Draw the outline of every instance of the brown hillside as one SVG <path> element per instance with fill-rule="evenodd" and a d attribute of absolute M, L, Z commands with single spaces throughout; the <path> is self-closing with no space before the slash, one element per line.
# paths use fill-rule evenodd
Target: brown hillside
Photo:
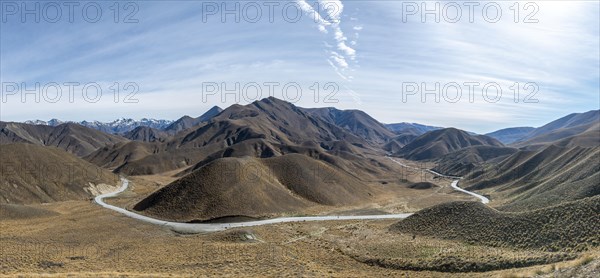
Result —
<path fill-rule="evenodd" d="M 247 158 L 227 158 L 219 159 L 166 186 L 155 192 L 137 204 L 134 209 L 161 218 L 181 221 L 204 220 L 229 216 L 241 216 L 260 217 L 300 212 L 304 209 L 316 205 L 326 205 L 333 206 L 351 204 L 370 198 L 370 188 L 349 175 L 326 164 L 303 155 L 292 154 L 283 156 L 265 159 Z"/>
<path fill-rule="evenodd" d="M 60 215 L 57 212 L 36 207 L 24 205 L 0 203 L 0 219 L 5 220 L 24 219 L 28 219 L 50 217 Z"/>
<path fill-rule="evenodd" d="M 463 241 L 474 244 L 481 244 L 499 247 L 533 248 L 549 251 L 579 251 L 600 245 L 600 196 L 596 196 L 543 209 L 519 213 L 513 213 L 501 212 L 477 202 L 455 202 L 439 205 L 422 210 L 392 226 L 390 230 L 405 233 L 432 236 L 445 239 L 451 239 Z"/>
<path fill-rule="evenodd" d="M 600 147 L 592 148 L 583 148 L 579 147 L 565 148 L 552 145 L 537 151 L 520 151 L 513 154 L 498 163 L 490 163 L 476 170 L 466 178 L 467 188 L 473 190 L 484 190 L 495 199 L 502 199 L 504 204 L 501 209 L 515 211 L 545 207 L 567 201 L 575 200 L 600 194 Z"/>
<path fill-rule="evenodd" d="M 166 141 L 169 136 L 167 133 L 157 129 L 144 126 L 140 126 L 122 135 L 127 139 L 132 140 L 147 142 L 161 142 Z"/>
<path fill-rule="evenodd" d="M 359 110 L 341 110 L 331 107 L 325 108 L 314 108 L 306 109 L 304 110 L 315 116 L 319 117 L 344 129 L 348 130 L 353 134 L 358 136 L 370 142 L 377 144 L 384 144 L 391 138 L 395 136 L 395 134 L 379 122 L 364 112 Z"/>
<path fill-rule="evenodd" d="M 541 127 L 537 128 L 513 144 L 515 147 L 526 147 L 532 149 L 537 149 L 552 144 L 557 144 L 561 146 L 572 146 L 591 147 L 600 146 L 600 110 L 593 110 L 583 113 L 574 113 L 551 122 Z M 583 137 L 578 139 L 579 135 Z"/>
<path fill-rule="evenodd" d="M 113 135 L 72 123 L 62 124 L 54 127 L 41 125 L 28 125 L 30 124 L 0 122 L 0 144 L 21 143 L 27 143 L 39 145 L 57 147 L 71 153 L 81 157 L 89 154 L 101 147 L 127 141 L 127 139 L 119 136 Z"/>
<path fill-rule="evenodd" d="M 153 143 L 136 141 L 130 141 L 100 148 L 87 156 L 84 159 L 99 166 L 107 168 L 116 168 L 127 162 L 138 160 L 160 151 L 161 149 L 161 145 L 157 143 Z"/>
<path fill-rule="evenodd" d="M 502 148 L 503 144 L 493 138 L 482 135 L 471 135 L 464 131 L 453 128 L 446 128 L 428 132 L 411 141 L 398 152 L 396 154 L 408 159 L 415 160 L 424 160 L 437 158 L 447 154 L 467 147 L 480 145 L 485 146 L 497 146 Z"/>
<path fill-rule="evenodd" d="M 182 117 L 164 129 L 164 132 L 171 134 L 176 134 L 185 130 L 192 128 L 201 124 L 208 121 L 223 111 L 220 107 L 214 106 L 206 112 L 197 118 L 193 118 L 187 115 Z"/>
<path fill-rule="evenodd" d="M 157 145 L 139 144 L 121 144 L 100 149 L 86 158 L 97 165 L 115 167 L 118 172 L 132 175 L 161 173 L 194 165 L 198 168 L 218 158 L 227 157 L 240 157 L 249 156 L 262 158 L 282 155 L 288 153 L 321 153 L 326 152 L 330 155 L 352 156 L 351 152 L 365 152 L 375 153 L 379 151 L 371 143 L 334 124 L 330 123 L 291 104 L 274 98 L 267 98 L 245 106 L 235 105 L 229 107 L 208 121 L 179 133 L 170 139 Z"/>
<path fill-rule="evenodd" d="M 465 176 L 484 163 L 504 158 L 518 151 L 516 148 L 493 146 L 486 146 L 481 145 L 477 146 L 473 146 L 464 148 L 445 155 L 435 160 L 436 164 L 433 170 L 447 175 L 458 176 Z"/>
<path fill-rule="evenodd" d="M 377 160 L 363 155 L 362 149 L 356 147 L 344 141 L 336 141 L 324 142 L 319 145 L 314 142 L 310 141 L 305 142 L 300 145 L 290 145 L 272 144 L 263 139 L 251 139 L 239 143 L 227 148 L 217 151 L 201 161 L 178 174 L 178 176 L 183 176 L 203 167 L 218 158 L 231 157 L 236 157 L 240 158 L 247 157 L 267 158 L 291 154 L 301 154 L 314 159 L 324 162 L 333 167 L 343 171 L 361 181 L 369 181 L 378 179 L 392 171 L 388 165 L 384 164 Z"/>
<path fill-rule="evenodd" d="M 418 137 L 418 135 L 410 134 L 402 134 L 391 138 L 388 143 L 386 143 L 383 147 L 384 150 L 390 153 L 395 153 L 399 152 L 402 148 L 403 147 Z"/>
<path fill-rule="evenodd" d="M 8 144 L 0 146 L 2 172 L 0 176 L 0 203 L 21 204 L 41 203 L 70 200 L 80 200 L 90 198 L 97 193 L 97 184 L 107 184 L 115 187 L 119 181 L 117 176 L 109 172 L 61 150 L 53 147 L 47 147 L 30 144 Z M 114 188 L 101 187 L 101 189 L 112 189 Z"/>

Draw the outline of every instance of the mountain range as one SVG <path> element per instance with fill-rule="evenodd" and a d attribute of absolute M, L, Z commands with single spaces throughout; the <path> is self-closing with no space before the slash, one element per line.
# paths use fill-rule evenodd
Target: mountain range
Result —
<path fill-rule="evenodd" d="M 538 148 L 550 143 L 559 144 L 565 146 L 593 146 L 597 145 L 597 134 L 600 133 L 600 110 L 594 110 L 583 113 L 573 113 L 553 121 L 538 128 L 526 127 L 507 128 L 486 134 L 499 140 L 505 144 L 509 144 L 518 147 Z"/>
<path fill-rule="evenodd" d="M 484 135 L 478 135 L 454 128 L 444 128 L 405 123 L 384 125 L 361 110 L 341 110 L 334 108 L 305 108 L 271 97 L 245 105 L 233 105 L 223 110 L 216 106 L 197 118 L 185 116 L 176 121 L 146 120 L 138 122 L 125 120 L 116 121 L 105 127 L 50 121 L 46 125 L 0 122 L 0 146 L 12 155 L 47 164 L 52 163 L 44 157 L 58 157 L 52 160 L 71 162 L 109 173 L 108 178 L 118 175 L 167 175 L 175 180 L 140 199 L 132 208 L 142 213 L 163 219 L 183 221 L 203 221 L 236 215 L 264 217 L 303 212 L 315 207 L 349 206 L 367 203 L 384 189 L 373 185 L 393 176 L 394 163 L 386 155 L 433 164 L 434 170 L 444 174 L 465 176 L 465 184 L 470 190 L 481 191 L 497 201 L 498 208 L 509 211 L 516 211 L 543 208 L 551 203 L 570 202 L 598 195 L 598 153 L 600 142 L 598 111 L 568 115 L 538 128 L 511 128 Z M 103 180 L 78 181 L 74 184 L 64 181 L 47 185 L 25 174 L 47 194 L 31 194 L 31 189 L 11 185 L 25 182 L 3 177 L 0 202 L 15 203 L 43 202 L 90 196 L 90 184 L 102 184 Z M 73 192 L 53 193 L 62 184 Z M 250 168 L 256 171 L 241 176 L 239 170 Z M 429 190 L 438 186 L 424 183 Z M 42 157 L 38 158 L 28 152 L 38 153 Z M 406 185 L 415 190 L 421 186 Z"/>
<path fill-rule="evenodd" d="M 447 128 L 443 129 L 439 129 L 428 132 L 416 138 L 400 149 L 396 154 L 412 160 L 421 160 L 437 158 L 458 150 L 473 146 L 495 146 L 500 147 L 504 146 L 502 143 L 491 137 L 483 135 L 473 135 L 461 130 L 453 128 Z"/>
<path fill-rule="evenodd" d="M 406 134 L 421 135 L 427 132 L 439 129 L 442 129 L 442 127 L 431 126 L 414 123 L 400 122 L 402 123 L 397 123 L 387 124 L 385 125 L 388 129 L 397 134 Z"/>
<path fill-rule="evenodd" d="M 128 118 L 122 118 L 110 122 L 88 121 L 75 122 L 69 121 L 63 121 L 56 119 L 52 119 L 48 121 L 38 120 L 32 120 L 24 122 L 24 123 L 32 125 L 45 125 L 55 127 L 67 123 L 72 123 L 81 125 L 90 128 L 113 134 L 121 134 L 132 130 L 138 127 L 143 126 L 159 129 L 163 129 L 173 123 L 173 121 L 167 120 L 148 119 L 144 118 L 138 121 Z"/>
<path fill-rule="evenodd" d="M 76 124 L 108 133 L 115 134 L 125 134 L 131 132 L 137 128 L 142 127 L 146 127 L 157 130 L 161 130 L 173 134 L 182 130 L 189 128 L 209 119 L 222 111 L 221 107 L 215 106 L 197 118 L 193 118 L 186 115 L 177 120 L 153 119 L 143 118 L 140 120 L 136 120 L 129 118 L 121 118 L 111 122 L 89 121 L 74 122 L 72 121 L 63 121 L 56 119 L 52 119 L 48 121 L 38 120 L 33 120 L 25 121 L 24 124 L 35 125 L 42 125 L 55 127 L 67 123 L 72 123 Z"/>
<path fill-rule="evenodd" d="M 400 122 L 402 123 L 383 124 L 374 119 L 364 112 L 359 110 L 341 110 L 331 107 L 325 108 L 303 108 L 306 112 L 349 130 L 355 134 L 362 134 L 363 137 L 367 136 L 379 143 L 389 144 L 387 148 L 397 150 L 419 136 L 430 131 L 444 129 L 444 127 L 430 126 L 416 123 Z M 563 144 L 573 144 L 580 145 L 586 143 L 582 141 L 571 143 L 568 138 L 572 135 L 580 135 L 580 133 L 589 132 L 587 136 L 593 138 L 593 132 L 599 130 L 598 123 L 600 110 L 594 110 L 583 113 L 574 113 L 558 119 L 538 128 L 530 127 L 514 127 L 506 128 L 485 134 L 485 135 L 496 139 L 506 145 L 513 145 L 517 147 L 537 145 L 564 139 Z M 48 121 L 38 120 L 25 121 L 24 124 L 35 125 L 58 126 L 65 123 L 74 123 L 108 133 L 124 135 L 124 137 L 134 140 L 159 140 L 165 136 L 162 132 L 172 135 L 200 124 L 209 120 L 224 110 L 215 105 L 199 117 L 194 118 L 186 115 L 177 120 L 151 119 L 144 118 L 138 121 L 131 119 L 122 118 L 111 122 L 87 121 L 76 122 L 53 119 Z M 477 135 L 476 133 L 465 131 L 471 135 Z M 594 145 L 594 141 L 588 144 Z"/>
<path fill-rule="evenodd" d="M 36 145 L 57 147 L 78 156 L 85 156 L 98 149 L 105 146 L 127 141 L 127 139 L 120 136 L 107 133 L 80 125 L 73 123 L 64 123 L 57 126 L 33 125 L 9 122 L 0 122 L 0 144 L 17 143 L 27 143 Z"/>

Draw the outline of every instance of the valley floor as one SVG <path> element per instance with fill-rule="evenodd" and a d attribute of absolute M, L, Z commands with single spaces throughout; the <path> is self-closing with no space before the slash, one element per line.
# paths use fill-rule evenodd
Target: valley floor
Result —
<path fill-rule="evenodd" d="M 119 214 L 102 208 L 92 202 L 74 201 L 38 206 L 45 209 L 55 211 L 61 215 L 31 219 L 14 219 L 1 221 L 0 245 L 2 249 L 0 260 L 0 276 L 28 276 L 44 273 L 59 276 L 74 275 L 78 277 L 97 276 L 149 277 L 222 275 L 231 276 L 289 276 L 312 277 L 330 276 L 345 277 L 403 276 L 442 277 L 455 276 L 466 277 L 501 277 L 550 273 L 555 268 L 568 268 L 575 264 L 583 264 L 582 259 L 545 266 L 537 266 L 513 270 L 453 274 L 441 272 L 397 270 L 361 262 L 360 258 L 375 254 L 433 262 L 437 259 L 459 255 L 477 260 L 484 260 L 491 255 L 526 259 L 540 255 L 527 252 L 465 245 L 461 243 L 390 233 L 387 228 L 395 221 L 385 220 L 361 221 L 329 221 L 314 223 L 291 223 L 270 225 L 205 234 L 185 235 L 175 233 L 165 228 L 132 220 Z M 598 261 L 589 264 L 597 271 Z M 598 258 L 597 252 L 587 256 Z"/>
<path fill-rule="evenodd" d="M 564 277 L 599 272 L 600 250 L 577 254 L 566 254 L 492 247 L 394 232 L 388 228 L 399 220 L 367 220 L 284 223 L 236 229 L 206 234 L 181 234 L 162 226 L 141 222 L 104 208 L 90 200 L 61 202 L 39 205 L 25 206 L 0 220 L 0 277 L 56 276 L 89 277 L 152 277 L 245 276 L 278 277 L 284 276 L 313 277 L 331 276 L 338 277 L 527 277 L 538 275 L 555 275 Z M 456 200 L 477 200 L 477 198 L 452 190 L 449 179 L 439 179 L 416 172 L 406 172 L 404 181 L 377 182 L 381 192 L 374 203 L 350 207 L 314 207 L 302 213 L 315 215 L 320 214 L 351 215 L 413 212 L 433 205 Z M 141 198 L 172 180 L 165 176 L 131 176 L 132 186 L 117 198 L 106 200 L 111 204 L 130 209 Z M 413 182 L 427 182 L 434 187 L 416 189 L 406 187 Z M 483 272 L 475 272 L 482 266 L 494 269 L 527 266 L 521 268 Z M 461 266 L 465 272 L 459 273 L 445 272 L 452 264 Z"/>

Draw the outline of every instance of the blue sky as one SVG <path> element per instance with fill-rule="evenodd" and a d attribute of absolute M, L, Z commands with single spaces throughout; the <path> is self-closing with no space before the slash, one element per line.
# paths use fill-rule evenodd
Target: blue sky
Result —
<path fill-rule="evenodd" d="M 234 90 L 241 104 L 255 98 L 257 84 L 266 98 L 271 83 L 275 97 L 286 99 L 284 93 L 299 106 L 312 107 L 334 106 L 341 109 L 362 109 L 383 123 L 412 122 L 441 126 L 451 126 L 482 133 L 506 127 L 527 125 L 538 126 L 569 113 L 598 109 L 600 105 L 599 1 L 541 1 L 527 7 L 526 2 L 500 1 L 484 10 L 485 2 L 473 7 L 472 23 L 469 18 L 469 8 L 463 1 L 449 7 L 447 2 L 439 2 L 439 24 L 432 14 L 424 15 L 423 9 L 435 9 L 436 2 L 406 1 L 356 1 L 296 1 L 278 2 L 270 19 L 269 7 L 262 2 L 239 2 L 239 23 L 232 14 L 224 15 L 220 1 L 133 1 L 133 7 L 120 2 L 118 8 L 110 1 L 97 2 L 102 13 L 94 23 L 94 7 L 88 7 L 88 18 L 82 17 L 84 2 L 75 8 L 71 23 L 68 17 L 68 8 L 61 6 L 61 17 L 54 16 L 55 6 L 47 6 L 47 2 L 17 1 L 17 9 L 3 1 L 0 22 L 2 98 L 0 115 L 3 121 L 22 121 L 32 119 L 93 120 L 110 121 L 120 117 L 177 119 L 184 114 L 198 116 L 214 105 L 225 107 L 236 102 L 232 94 L 223 102 L 220 94 L 209 95 L 207 84 L 218 84 L 216 88 Z M 82 95 L 82 86 L 93 83 L 101 86 L 102 94 L 97 102 L 86 101 Z M 60 85 L 62 97 L 54 103 L 44 99 L 44 87 L 49 99 L 55 96 L 53 82 Z M 32 9 L 39 3 L 40 22 L 35 22 L 35 15 L 23 15 L 23 7 Z M 23 83 L 31 91 L 38 82 L 41 88 L 21 101 Z M 70 103 L 66 82 L 78 82 Z M 127 94 L 134 90 L 137 103 L 124 103 Z M 119 83 L 120 92 L 116 104 L 114 98 L 115 82 Z M 130 13 L 137 23 L 123 23 Z M 470 99 L 468 84 L 477 84 Z M 224 8 L 235 10 L 235 2 L 228 2 Z M 502 89 L 502 97 L 495 98 L 497 85 Z M 515 102 L 515 82 L 519 85 L 519 96 Z M 296 85 L 303 91 L 296 100 Z M 114 21 L 115 9 L 119 11 L 118 22 Z M 424 90 L 434 91 L 422 99 Z M 17 91 L 6 84 L 19 84 Z M 462 94 L 458 99 L 456 85 L 460 87 Z M 255 19 L 257 7 L 263 15 Z M 486 97 L 481 93 L 484 86 L 488 89 Z M 283 7 L 287 7 L 287 16 L 282 15 Z M 496 18 L 495 9 L 500 10 L 501 16 Z M 463 16 L 456 21 L 456 11 Z M 325 97 L 335 90 L 333 98 Z M 535 90 L 533 97 L 523 100 Z M 319 96 L 314 98 L 318 86 Z"/>

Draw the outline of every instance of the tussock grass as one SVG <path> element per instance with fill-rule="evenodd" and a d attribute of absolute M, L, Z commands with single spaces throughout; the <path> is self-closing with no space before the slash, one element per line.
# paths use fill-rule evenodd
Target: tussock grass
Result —
<path fill-rule="evenodd" d="M 576 258 L 577 254 L 562 252 L 548 252 L 537 250 L 526 250 L 513 248 L 493 247 L 482 245 L 465 243 L 460 241 L 439 239 L 431 237 L 417 235 L 413 240 L 413 235 L 405 233 L 401 234 L 390 232 L 386 234 L 379 232 L 371 236 L 366 234 L 374 230 L 364 231 L 352 231 L 356 236 L 347 238 L 340 243 L 341 252 L 360 262 L 375 266 L 399 270 L 424 271 L 431 271 L 451 273 L 482 272 L 535 266 L 555 263 Z"/>
<path fill-rule="evenodd" d="M 600 245 L 600 196 L 598 196 L 538 210 L 519 213 L 510 213 L 498 211 L 476 202 L 454 202 L 436 206 L 423 210 L 391 227 L 392 231 L 437 237 L 444 239 L 453 239 L 472 244 L 479 244 L 497 247 L 528 249 L 555 252 L 580 252 Z"/>

